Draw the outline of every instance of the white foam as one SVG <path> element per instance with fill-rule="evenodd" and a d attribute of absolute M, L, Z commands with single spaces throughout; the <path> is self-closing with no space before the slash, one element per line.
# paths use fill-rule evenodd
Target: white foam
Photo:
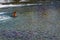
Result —
<path fill-rule="evenodd" d="M 7 16 L 0 16 L 0 21 L 11 19 L 11 17 Z"/>

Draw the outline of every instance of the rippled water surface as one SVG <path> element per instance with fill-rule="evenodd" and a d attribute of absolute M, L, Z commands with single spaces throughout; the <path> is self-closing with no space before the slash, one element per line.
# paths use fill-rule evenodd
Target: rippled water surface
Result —
<path fill-rule="evenodd" d="M 0 40 L 60 40 L 60 9 L 58 5 L 56 6 L 49 5 L 51 6 L 47 5 L 49 6 L 44 6 L 38 5 L 40 6 L 37 5 L 35 6 L 28 6 L 22 7 L 10 8 L 6 8 L 0 9 L 1 12 L 9 12 L 7 14 L 3 14 L 3 16 L 0 16 Z M 11 17 L 11 15 L 13 11 L 16 11 L 17 13 L 17 17 Z M 3 17 L 3 18 L 2 19 L 2 17 Z"/>

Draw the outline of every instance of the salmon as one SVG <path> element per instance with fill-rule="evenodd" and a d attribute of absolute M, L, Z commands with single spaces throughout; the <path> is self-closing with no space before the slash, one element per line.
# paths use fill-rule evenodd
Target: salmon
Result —
<path fill-rule="evenodd" d="M 16 17 L 17 16 L 15 11 L 14 13 L 13 11 L 12 17 Z"/>

